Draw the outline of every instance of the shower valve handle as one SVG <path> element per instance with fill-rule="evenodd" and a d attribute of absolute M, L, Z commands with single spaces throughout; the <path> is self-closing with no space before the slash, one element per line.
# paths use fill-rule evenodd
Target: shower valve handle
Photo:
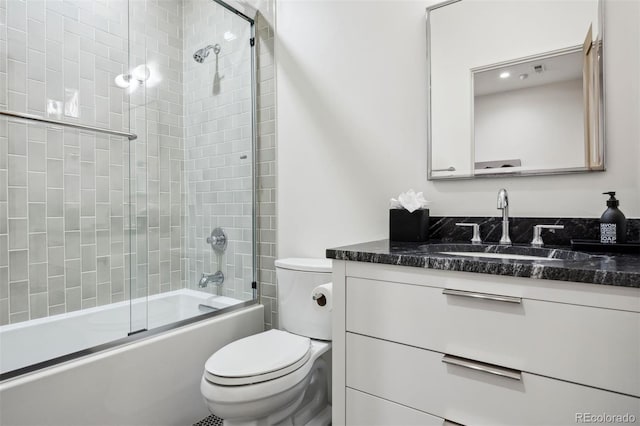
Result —
<path fill-rule="evenodd" d="M 221 254 L 225 252 L 227 247 L 227 238 L 226 234 L 222 228 L 218 227 L 212 231 L 210 236 L 206 240 L 207 243 L 210 244 L 212 249 L 217 253 Z"/>

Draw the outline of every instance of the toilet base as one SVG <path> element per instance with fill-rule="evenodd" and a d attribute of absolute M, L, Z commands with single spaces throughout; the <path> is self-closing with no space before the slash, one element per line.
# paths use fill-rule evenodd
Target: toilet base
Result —
<path fill-rule="evenodd" d="M 328 367 L 323 359 L 317 359 L 305 390 L 300 396 L 284 407 L 264 418 L 248 420 L 223 420 L 223 426 L 300 426 L 304 425 L 315 426 L 328 426 L 331 422 L 331 407 L 328 402 Z"/>

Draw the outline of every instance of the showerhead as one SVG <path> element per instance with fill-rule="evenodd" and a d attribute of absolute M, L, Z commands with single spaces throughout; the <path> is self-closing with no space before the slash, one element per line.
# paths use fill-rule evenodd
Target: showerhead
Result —
<path fill-rule="evenodd" d="M 198 50 L 193 54 L 193 58 L 196 62 L 200 63 L 204 63 L 205 58 L 209 56 L 210 50 L 213 50 L 216 55 L 220 54 L 221 48 L 219 44 L 214 44 L 216 45 L 209 45 L 204 48 Z"/>

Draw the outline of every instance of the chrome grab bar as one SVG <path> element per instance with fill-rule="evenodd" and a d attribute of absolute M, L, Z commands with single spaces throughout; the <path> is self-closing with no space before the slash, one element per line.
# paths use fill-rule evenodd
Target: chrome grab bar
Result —
<path fill-rule="evenodd" d="M 508 368 L 476 361 L 445 354 L 442 359 L 442 362 L 448 364 L 483 372 L 494 375 L 520 381 L 522 378 L 520 371 Z"/>
<path fill-rule="evenodd" d="M 125 137 L 131 141 L 135 140 L 139 137 L 136 134 L 113 130 L 103 128 L 80 124 L 50 119 L 30 114 L 7 111 L 0 111 L 0 115 L 19 119 L 28 120 L 61 126 L 69 127 L 81 130 L 95 131 L 96 132 L 117 136 Z"/>
<path fill-rule="evenodd" d="M 522 299 L 518 297 L 498 295 L 482 293 L 467 291 L 451 289 L 443 289 L 442 294 L 446 295 L 457 296 L 479 299 L 495 301 L 511 303 L 520 304 L 522 303 Z"/>

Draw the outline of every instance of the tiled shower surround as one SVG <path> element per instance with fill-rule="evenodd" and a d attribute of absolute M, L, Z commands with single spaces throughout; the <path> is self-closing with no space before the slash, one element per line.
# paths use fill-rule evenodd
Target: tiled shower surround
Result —
<path fill-rule="evenodd" d="M 251 163 L 250 140 L 246 134 L 248 115 L 243 105 L 242 85 L 250 80 L 236 79 L 226 62 L 233 58 L 220 55 L 220 92 L 207 87 L 206 79 L 214 76 L 215 58 L 213 51 L 205 64 L 196 64 L 191 57 L 198 40 L 189 40 L 189 33 L 199 19 L 213 38 L 208 43 L 231 49 L 214 22 L 223 9 L 207 0 L 137 0 L 126 1 L 0 0 L 0 108 L 12 110 L 136 133 L 139 139 L 130 144 L 126 138 L 0 118 L 0 324 L 13 323 L 128 299 L 130 291 L 135 297 L 187 287 L 196 289 L 199 272 L 214 272 L 215 260 L 204 240 L 214 226 L 224 226 L 232 241 L 221 267 L 227 278 L 223 294 L 245 299 L 250 296 L 250 181 L 240 176 Z M 260 191 L 259 276 L 263 288 L 267 325 L 272 324 L 271 313 L 276 311 L 273 267 L 275 210 L 274 189 L 273 32 L 258 19 L 259 74 L 259 115 L 258 166 Z M 151 74 L 146 87 L 137 87 L 130 98 L 114 82 L 115 76 L 146 62 Z M 194 133 L 195 93 L 204 93 L 200 104 L 212 107 L 210 115 L 199 115 L 202 134 Z M 196 71 L 206 71 L 199 91 Z M 239 272 L 249 274 L 239 281 Z M 241 214 L 230 220 L 238 208 Z M 215 112 L 226 112 L 222 119 Z"/>
<path fill-rule="evenodd" d="M 187 215 L 186 220 L 186 283 L 197 283 L 203 273 L 211 273 L 221 270 L 225 277 L 224 294 L 250 300 L 252 296 L 251 282 L 252 272 L 252 234 L 251 69 L 250 28 L 245 21 L 229 13 L 211 13 L 221 7 L 211 1 L 195 0 L 184 3 L 184 39 L 183 64 L 185 125 L 184 158 Z M 229 241 L 224 255 L 218 257 L 205 240 L 215 227 L 223 227 Z M 218 54 L 212 49 L 202 64 L 192 59 L 195 51 L 215 44 L 220 50 Z"/>

